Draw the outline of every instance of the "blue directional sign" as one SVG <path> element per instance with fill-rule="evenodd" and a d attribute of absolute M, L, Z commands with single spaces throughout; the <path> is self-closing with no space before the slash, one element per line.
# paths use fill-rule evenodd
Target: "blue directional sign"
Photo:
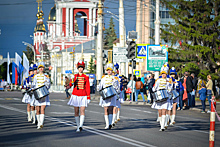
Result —
<path fill-rule="evenodd" d="M 72 74 L 72 70 L 65 70 L 65 74 Z"/>
<path fill-rule="evenodd" d="M 136 47 L 136 58 L 146 58 L 146 53 L 147 45 L 150 45 L 148 44 L 137 44 Z"/>
<path fill-rule="evenodd" d="M 136 77 L 141 77 L 141 71 L 139 70 L 134 70 L 134 75 L 136 75 Z"/>

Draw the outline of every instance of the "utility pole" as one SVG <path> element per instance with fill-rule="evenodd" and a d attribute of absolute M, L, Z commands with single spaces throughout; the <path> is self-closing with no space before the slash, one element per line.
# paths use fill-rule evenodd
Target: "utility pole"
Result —
<path fill-rule="evenodd" d="M 124 13 L 123 0 L 119 0 L 119 24 L 120 40 L 120 47 L 125 47 L 125 41 L 126 37 L 124 36 L 126 36 L 124 23 Z M 126 75 L 126 69 L 125 62 L 122 62 L 121 65 L 121 73 L 122 75 Z"/>
<path fill-rule="evenodd" d="M 155 23 L 155 45 L 159 45 L 160 43 L 160 22 L 159 13 L 159 9 L 160 1 L 158 0 L 156 0 L 156 19 L 154 23 Z M 156 71 L 155 74 L 155 79 L 159 78 L 159 71 Z"/>
<path fill-rule="evenodd" d="M 99 82 L 101 79 L 103 72 L 103 51 L 102 53 L 103 49 L 103 24 L 102 7 L 103 7 L 102 4 L 102 0 L 99 0 L 98 9 L 98 28 L 97 43 L 97 57 L 96 68 L 97 84 L 99 84 Z"/>

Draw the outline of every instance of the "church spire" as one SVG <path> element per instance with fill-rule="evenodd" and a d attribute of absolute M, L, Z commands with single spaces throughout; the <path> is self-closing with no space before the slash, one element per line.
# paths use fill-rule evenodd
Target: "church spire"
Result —
<path fill-rule="evenodd" d="M 38 31 L 45 32 L 46 32 L 45 25 L 44 26 L 43 21 L 44 17 L 43 19 L 44 14 L 42 8 L 42 1 L 44 0 L 36 0 L 36 1 L 38 4 L 38 13 L 36 14 L 37 18 L 38 18 L 36 28 L 35 26 L 34 32 Z"/>

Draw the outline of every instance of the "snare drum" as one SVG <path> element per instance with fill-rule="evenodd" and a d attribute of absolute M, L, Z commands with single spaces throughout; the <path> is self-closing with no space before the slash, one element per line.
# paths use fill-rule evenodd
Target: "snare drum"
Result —
<path fill-rule="evenodd" d="M 33 90 L 33 93 L 35 97 L 35 99 L 39 100 L 40 99 L 49 95 L 49 91 L 47 89 L 45 85 L 42 86 L 37 88 Z"/>
<path fill-rule="evenodd" d="M 172 90 L 172 96 L 173 100 L 179 97 L 179 94 L 176 90 Z"/>
<path fill-rule="evenodd" d="M 155 92 L 152 94 L 155 101 L 156 102 L 162 102 L 166 101 L 169 97 L 167 90 L 163 89 L 164 90 L 159 90 Z"/>
<path fill-rule="evenodd" d="M 102 96 L 103 100 L 105 100 L 111 98 L 116 95 L 116 92 L 114 88 L 112 87 L 114 86 L 109 86 L 100 91 L 100 95 Z"/>
<path fill-rule="evenodd" d="M 27 93 L 31 98 L 33 93 L 32 91 L 33 90 L 29 89 L 28 88 Z"/>

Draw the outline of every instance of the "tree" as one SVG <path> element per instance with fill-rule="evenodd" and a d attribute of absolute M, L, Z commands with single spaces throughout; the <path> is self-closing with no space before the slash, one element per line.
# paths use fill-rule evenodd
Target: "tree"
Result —
<path fill-rule="evenodd" d="M 175 24 L 171 24 L 169 23 L 164 25 L 162 30 L 161 38 L 165 40 L 165 42 L 170 42 L 173 44 L 169 49 L 169 64 L 176 67 L 180 72 L 178 73 L 182 73 L 185 71 L 194 72 L 198 73 L 201 78 L 205 79 L 208 74 L 212 75 L 213 79 L 219 78 L 220 72 L 220 38 L 220 27 L 219 23 L 220 17 L 219 13 L 220 11 L 220 1 L 212 0 L 207 1 L 203 0 L 190 1 L 180 0 L 162 0 L 162 4 L 166 6 L 170 11 L 171 17 L 175 20 Z M 172 46 L 177 46 L 179 47 L 175 48 Z"/>
<path fill-rule="evenodd" d="M 96 71 L 95 64 L 92 56 L 90 59 L 90 61 L 88 67 L 89 74 L 90 73 L 95 73 Z"/>
<path fill-rule="evenodd" d="M 115 32 L 117 31 L 114 29 L 115 25 L 114 26 L 113 18 L 111 18 L 109 23 L 109 27 L 105 30 L 104 35 L 104 49 L 113 49 L 113 43 L 117 38 L 117 36 Z"/>
<path fill-rule="evenodd" d="M 5 62 L 1 65 L 0 66 L 0 79 L 8 80 L 7 79 L 7 62 Z"/>
<path fill-rule="evenodd" d="M 23 51 L 23 54 L 24 52 L 27 57 L 29 61 L 29 64 L 34 63 L 34 52 L 32 50 L 29 46 L 26 46 L 26 51 Z M 23 56 L 22 54 L 22 58 L 23 60 Z"/>

